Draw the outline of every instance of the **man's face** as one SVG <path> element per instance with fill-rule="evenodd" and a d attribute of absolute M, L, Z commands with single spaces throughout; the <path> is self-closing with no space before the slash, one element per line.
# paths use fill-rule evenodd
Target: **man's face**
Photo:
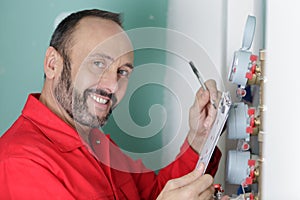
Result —
<path fill-rule="evenodd" d="M 58 82 L 55 87 L 54 91 L 56 98 L 65 111 L 78 123 L 85 126 L 94 127 L 98 127 L 104 125 L 113 108 L 118 104 L 125 94 L 128 82 L 128 78 L 132 71 L 133 56 L 132 47 L 129 40 L 126 35 L 118 25 L 111 21 L 89 17 L 81 20 L 73 36 L 73 40 L 74 44 L 69 52 L 70 64 L 71 71 L 66 70 L 65 65 Z"/>

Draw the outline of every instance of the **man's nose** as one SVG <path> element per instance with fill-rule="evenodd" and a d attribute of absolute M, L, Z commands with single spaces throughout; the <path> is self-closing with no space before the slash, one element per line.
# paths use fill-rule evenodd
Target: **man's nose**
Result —
<path fill-rule="evenodd" d="M 108 68 L 100 75 L 98 83 L 99 83 L 99 87 L 106 90 L 106 92 L 111 93 L 115 93 L 117 91 L 118 87 L 118 81 L 117 72 L 114 68 L 110 66 L 109 68 Z"/>

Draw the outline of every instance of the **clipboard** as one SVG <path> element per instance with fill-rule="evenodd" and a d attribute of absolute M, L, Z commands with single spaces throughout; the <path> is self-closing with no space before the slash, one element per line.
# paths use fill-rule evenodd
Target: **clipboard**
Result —
<path fill-rule="evenodd" d="M 209 134 L 208 135 L 204 145 L 199 156 L 199 158 L 196 167 L 197 169 L 201 162 L 204 163 L 205 167 L 203 173 L 204 174 L 206 170 L 210 160 L 218 141 L 226 121 L 228 117 L 230 108 L 232 103 L 231 99 L 230 94 L 229 92 L 223 92 L 221 98 L 221 99 L 217 108 L 218 110 L 216 118 L 214 123 Z"/>

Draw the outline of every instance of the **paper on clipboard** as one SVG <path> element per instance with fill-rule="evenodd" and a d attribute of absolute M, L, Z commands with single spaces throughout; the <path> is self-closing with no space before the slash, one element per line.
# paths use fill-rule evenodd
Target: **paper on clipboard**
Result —
<path fill-rule="evenodd" d="M 204 174 L 209 163 L 211 157 L 213 153 L 218 141 L 226 121 L 228 117 L 230 108 L 232 103 L 229 92 L 223 92 L 222 95 L 221 99 L 219 103 L 217 115 L 214 123 L 205 143 L 200 154 L 199 160 L 198 161 L 196 167 L 197 169 L 201 162 L 204 163 L 205 167 L 203 173 Z"/>

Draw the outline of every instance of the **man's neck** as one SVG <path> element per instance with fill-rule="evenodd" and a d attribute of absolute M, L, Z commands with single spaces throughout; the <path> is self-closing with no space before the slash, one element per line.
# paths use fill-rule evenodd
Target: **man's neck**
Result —
<path fill-rule="evenodd" d="M 75 122 L 70 116 L 60 105 L 55 98 L 53 94 L 52 95 L 46 92 L 46 90 L 43 90 L 40 96 L 39 101 L 49 108 L 49 109 L 54 113 L 66 123 L 70 126 L 74 128 L 78 133 L 81 138 L 86 144 L 90 145 L 89 139 L 89 134 L 92 128 L 87 126 L 84 126 L 80 124 Z"/>

